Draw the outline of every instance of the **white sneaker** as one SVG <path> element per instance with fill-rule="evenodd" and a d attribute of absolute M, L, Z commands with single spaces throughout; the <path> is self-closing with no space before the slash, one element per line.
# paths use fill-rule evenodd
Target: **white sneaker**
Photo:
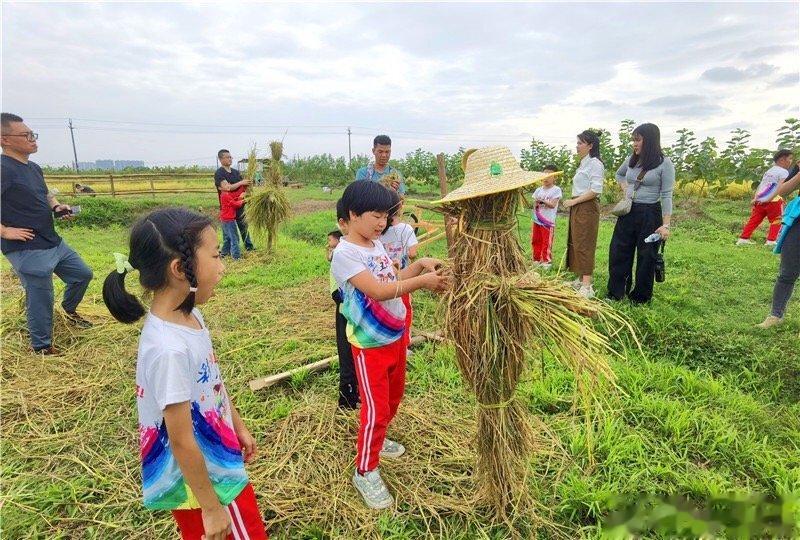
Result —
<path fill-rule="evenodd" d="M 582 296 L 588 299 L 594 298 L 595 294 L 595 292 L 591 284 L 590 286 L 582 286 L 578 289 L 578 293 Z"/>
<path fill-rule="evenodd" d="M 381 477 L 378 469 L 367 472 L 362 476 L 356 471 L 352 480 L 353 484 L 361 495 L 365 503 L 369 508 L 378 510 L 387 508 L 393 505 L 394 500 L 387 487 Z"/>
<path fill-rule="evenodd" d="M 406 358 L 408 359 L 413 353 L 413 351 L 409 348 L 407 348 L 406 353 Z"/>
<path fill-rule="evenodd" d="M 573 288 L 574 289 L 579 290 L 582 286 L 582 282 L 579 278 L 569 282 L 565 282 L 565 284 Z"/>
<path fill-rule="evenodd" d="M 746 245 L 755 243 L 752 241 L 753 240 L 740 238 L 736 240 L 736 245 Z"/>
<path fill-rule="evenodd" d="M 547 271 L 549 271 L 552 267 L 552 263 L 541 263 L 540 266 L 541 269 Z"/>
<path fill-rule="evenodd" d="M 763 329 L 767 329 L 782 323 L 783 319 L 769 314 L 763 322 L 756 325 L 756 327 Z"/>
<path fill-rule="evenodd" d="M 777 241 L 771 240 L 773 241 L 768 240 L 765 242 L 765 246 L 773 246 L 777 245 Z"/>
<path fill-rule="evenodd" d="M 401 444 L 391 440 L 385 437 L 382 448 L 379 454 L 381 458 L 398 458 L 405 453 L 405 447 Z"/>

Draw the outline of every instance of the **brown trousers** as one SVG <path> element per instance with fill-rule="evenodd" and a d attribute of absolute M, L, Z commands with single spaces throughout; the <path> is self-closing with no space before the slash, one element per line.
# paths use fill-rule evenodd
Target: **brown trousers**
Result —
<path fill-rule="evenodd" d="M 578 204 L 570 208 L 568 236 L 567 265 L 570 271 L 578 276 L 589 275 L 593 274 L 595 266 L 595 253 L 599 228 L 600 208 L 597 198 Z"/>

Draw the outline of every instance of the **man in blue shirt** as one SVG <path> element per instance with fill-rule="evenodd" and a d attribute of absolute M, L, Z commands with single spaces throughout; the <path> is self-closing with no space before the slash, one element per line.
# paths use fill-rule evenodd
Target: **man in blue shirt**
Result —
<path fill-rule="evenodd" d="M 70 323 L 81 328 L 91 327 L 91 323 L 75 312 L 93 276 L 91 270 L 74 250 L 63 241 L 54 229 L 54 214 L 70 213 L 70 206 L 60 203 L 48 190 L 40 167 L 27 159 L 39 149 L 36 142 L 38 136 L 27 127 L 19 116 L 2 112 L 0 142 L 2 149 L 2 169 L 0 177 L 0 244 L 3 253 L 11 264 L 25 289 L 26 313 L 33 352 L 49 355 L 59 353 L 52 345 L 52 331 L 54 292 L 52 275 L 56 274 L 66 284 L 62 306 Z"/>
<path fill-rule="evenodd" d="M 375 162 L 363 167 L 357 171 L 355 181 L 365 180 L 379 182 L 388 174 L 393 173 L 397 174 L 398 180 L 392 182 L 391 187 L 401 194 L 406 194 L 406 188 L 403 177 L 401 172 L 388 164 L 391 156 L 391 139 L 385 135 L 377 135 L 374 140 L 372 152 L 375 158 Z"/>

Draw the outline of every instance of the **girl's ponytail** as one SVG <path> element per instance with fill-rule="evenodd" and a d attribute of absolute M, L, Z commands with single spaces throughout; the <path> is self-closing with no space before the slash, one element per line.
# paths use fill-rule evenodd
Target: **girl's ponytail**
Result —
<path fill-rule="evenodd" d="M 145 313 L 145 309 L 137 297 L 128 292 L 125 288 L 124 280 L 128 272 L 126 269 L 122 272 L 114 270 L 105 278 L 102 291 L 103 300 L 112 316 L 120 322 L 129 324 L 138 321 Z"/>

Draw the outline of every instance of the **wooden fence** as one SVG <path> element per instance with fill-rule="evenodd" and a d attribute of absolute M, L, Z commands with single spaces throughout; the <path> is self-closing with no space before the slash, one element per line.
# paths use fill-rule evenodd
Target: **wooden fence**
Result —
<path fill-rule="evenodd" d="M 213 185 L 213 177 L 208 173 L 149 173 L 119 174 L 110 173 L 94 175 L 46 175 L 45 180 L 49 183 L 59 183 L 70 182 L 70 194 L 77 197 L 88 196 L 105 196 L 109 195 L 113 197 L 129 195 L 137 195 L 150 194 L 154 197 L 158 194 L 197 193 L 217 193 Z M 176 189 L 172 188 L 156 188 L 156 183 L 190 180 L 206 180 L 209 187 L 205 188 L 188 187 Z M 88 186 L 97 185 L 109 185 L 109 191 L 96 191 L 92 193 L 75 192 L 75 183 Z M 123 189 L 126 183 L 149 183 L 149 189 Z"/>

